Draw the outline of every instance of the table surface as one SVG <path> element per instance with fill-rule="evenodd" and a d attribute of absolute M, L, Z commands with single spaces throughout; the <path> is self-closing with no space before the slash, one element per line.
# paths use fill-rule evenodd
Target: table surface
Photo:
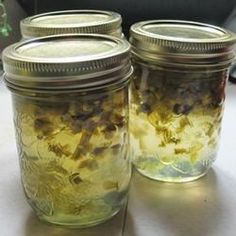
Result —
<path fill-rule="evenodd" d="M 12 118 L 10 93 L 6 89 L 0 81 L 0 236 L 116 236 L 223 236 L 236 236 L 236 159 L 236 117 L 236 85 L 229 84 L 227 88 L 227 95 L 225 113 L 222 130 L 221 143 L 218 158 L 207 175 L 197 181 L 183 184 L 178 184 L 162 183 L 150 180 L 134 172 L 130 192 L 128 204 L 120 213 L 111 220 L 99 226 L 81 230 L 71 230 L 53 226 L 40 222 L 34 215 L 25 200 L 21 186 L 19 169 L 15 144 Z"/>

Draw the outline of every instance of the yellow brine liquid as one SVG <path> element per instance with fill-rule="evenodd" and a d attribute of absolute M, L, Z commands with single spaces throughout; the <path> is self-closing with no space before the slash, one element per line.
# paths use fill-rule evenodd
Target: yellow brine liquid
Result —
<path fill-rule="evenodd" d="M 162 70 L 154 67 L 150 67 L 136 63 L 134 68 L 135 70 L 132 87 L 132 98 L 130 118 L 131 122 L 130 128 L 131 134 L 131 147 L 134 165 L 140 173 L 150 178 L 163 181 L 178 182 L 183 182 L 196 179 L 205 174 L 215 159 L 218 147 L 218 143 L 223 110 L 225 84 L 227 76 L 227 71 L 209 72 L 205 71 L 201 72 L 187 72 Z"/>
<path fill-rule="evenodd" d="M 23 186 L 29 203 L 33 207 L 40 218 L 53 223 L 80 227 L 97 224 L 111 217 L 119 211 L 126 199 L 131 173 L 130 162 L 128 158 L 128 100 L 127 87 L 116 91 L 90 94 L 73 93 L 60 95 L 55 98 L 51 95 L 37 95 L 37 97 L 13 94 L 15 116 L 14 121 L 15 123 Z"/>

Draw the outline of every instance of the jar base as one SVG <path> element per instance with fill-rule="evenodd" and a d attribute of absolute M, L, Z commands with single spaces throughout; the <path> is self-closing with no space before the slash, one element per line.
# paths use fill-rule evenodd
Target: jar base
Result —
<path fill-rule="evenodd" d="M 142 170 L 135 166 L 135 168 L 139 174 L 140 173 L 143 176 L 152 180 L 163 182 L 176 183 L 182 183 L 194 181 L 206 175 L 209 169 L 207 169 L 202 173 L 198 175 L 190 176 L 181 176 L 169 177 L 162 175 L 158 174 L 158 173 L 155 175 L 151 175 L 145 171 Z"/>
<path fill-rule="evenodd" d="M 79 219 L 76 217 L 67 218 L 66 221 L 64 217 L 58 217 L 46 216 L 42 215 L 38 216 L 39 219 L 44 222 L 48 224 L 52 224 L 52 225 L 64 227 L 69 228 L 79 229 L 92 227 L 100 224 L 104 223 L 112 218 L 119 213 L 122 208 L 120 208 L 118 209 L 108 216 L 98 220 L 92 220 L 86 223 L 81 220 L 77 220 Z"/>

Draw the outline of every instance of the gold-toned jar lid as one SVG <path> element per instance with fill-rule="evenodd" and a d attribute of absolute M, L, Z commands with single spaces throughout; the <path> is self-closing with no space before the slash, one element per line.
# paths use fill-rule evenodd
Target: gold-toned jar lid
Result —
<path fill-rule="evenodd" d="M 6 81 L 9 86 L 20 87 L 34 89 L 51 89 L 55 90 L 62 89 L 74 89 L 100 87 L 125 81 L 131 72 L 130 55 L 130 44 L 125 40 L 110 36 L 91 34 L 69 34 L 67 35 L 60 35 L 43 37 L 21 42 L 8 47 L 3 52 L 3 58 Z"/>
<path fill-rule="evenodd" d="M 122 20 L 121 16 L 117 13 L 108 11 L 92 10 L 68 10 L 66 11 L 60 11 L 45 13 L 26 18 L 21 21 L 21 32 L 24 38 L 29 38 L 60 34 L 81 33 L 103 34 L 107 34 L 117 36 L 121 36 L 122 32 L 121 27 Z"/>
<path fill-rule="evenodd" d="M 155 20 L 151 21 L 145 21 L 134 24 L 131 28 L 131 34 L 130 41 L 132 45 L 132 50 L 134 54 L 145 59 L 155 61 L 155 60 L 178 63 L 195 64 L 213 64 L 219 61 L 226 62 L 231 61 L 233 57 L 232 49 L 236 39 L 235 34 L 222 28 L 211 25 L 196 22 L 172 20 Z"/>

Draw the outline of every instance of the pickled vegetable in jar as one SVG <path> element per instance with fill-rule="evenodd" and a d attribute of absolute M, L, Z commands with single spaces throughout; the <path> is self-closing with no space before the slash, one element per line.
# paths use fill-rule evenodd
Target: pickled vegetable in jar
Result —
<path fill-rule="evenodd" d="M 158 20 L 137 23 L 131 27 L 132 58 L 134 67 L 134 71 L 132 83 L 131 109 L 130 118 L 131 146 L 134 165 L 140 173 L 152 179 L 171 182 L 184 182 L 196 179 L 206 174 L 216 157 L 218 148 L 225 96 L 225 86 L 228 76 L 228 69 L 234 56 L 233 51 L 233 45 L 236 37 L 230 32 L 214 26 L 191 22 Z"/>
<path fill-rule="evenodd" d="M 117 38 L 99 35 L 60 35 L 30 40 L 10 46 L 4 51 L 3 56 L 6 83 L 12 93 L 16 139 L 20 163 L 22 182 L 28 202 L 41 220 L 56 224 L 74 227 L 84 227 L 98 224 L 110 218 L 118 212 L 126 201 L 131 174 L 131 167 L 128 153 L 129 149 L 128 118 L 128 87 L 131 70 L 131 66 L 129 58 L 129 43 Z"/>
<path fill-rule="evenodd" d="M 51 35 L 62 34 L 82 33 L 97 34 L 102 34 L 114 36 L 119 37 L 123 37 L 121 24 L 122 20 L 121 15 L 117 13 L 109 11 L 93 10 L 68 10 L 64 11 L 58 11 L 45 13 L 32 16 L 26 18 L 22 20 L 20 24 L 21 32 L 23 39 L 26 39 Z"/>

